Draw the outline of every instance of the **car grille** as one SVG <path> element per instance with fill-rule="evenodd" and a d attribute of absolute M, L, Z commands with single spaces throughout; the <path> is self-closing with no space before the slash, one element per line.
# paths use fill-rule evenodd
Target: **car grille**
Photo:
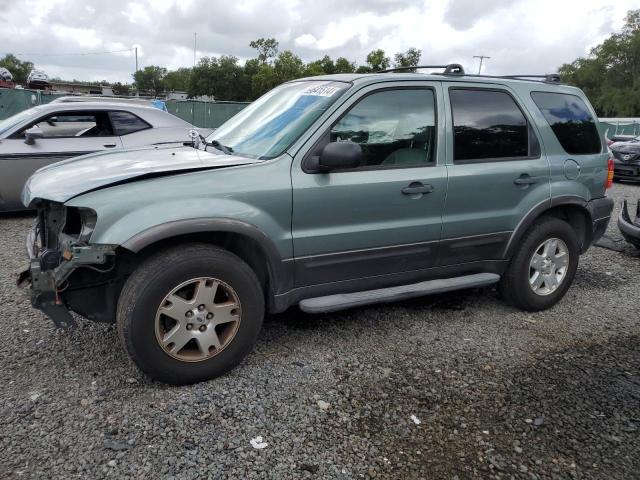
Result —
<path fill-rule="evenodd" d="M 633 163 L 639 160 L 640 158 L 640 154 L 638 153 L 631 153 L 621 152 L 613 150 L 612 152 L 614 157 L 619 160 L 623 162 L 629 163 Z"/>

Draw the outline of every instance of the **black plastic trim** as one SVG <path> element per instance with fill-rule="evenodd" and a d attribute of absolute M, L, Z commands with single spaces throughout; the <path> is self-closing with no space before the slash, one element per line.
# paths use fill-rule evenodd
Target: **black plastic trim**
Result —
<path fill-rule="evenodd" d="M 345 280 L 348 279 L 381 275 L 395 272 L 427 268 L 433 265 L 433 261 L 439 241 L 434 241 L 390 246 L 297 257 L 295 259 L 295 270 L 296 286 L 305 286 Z"/>
<path fill-rule="evenodd" d="M 473 262 L 447 266 L 419 269 L 397 273 L 345 280 L 301 287 L 293 289 L 285 293 L 275 295 L 271 313 L 282 312 L 291 306 L 297 304 L 300 300 L 339 293 L 347 293 L 410 284 L 420 281 L 457 276 L 476 273 L 495 273 L 499 275 L 504 273 L 508 262 L 503 260 L 494 260 L 490 261 Z"/>
<path fill-rule="evenodd" d="M 222 218 L 194 218 L 169 222 L 154 226 L 137 234 L 123 243 L 122 247 L 135 253 L 150 245 L 162 240 L 187 234 L 213 232 L 228 232 L 244 235 L 256 241 L 261 247 L 266 257 L 270 283 L 273 294 L 288 290 L 293 287 L 293 262 L 283 260 L 277 249 L 269 237 L 256 226 L 240 221 Z"/>

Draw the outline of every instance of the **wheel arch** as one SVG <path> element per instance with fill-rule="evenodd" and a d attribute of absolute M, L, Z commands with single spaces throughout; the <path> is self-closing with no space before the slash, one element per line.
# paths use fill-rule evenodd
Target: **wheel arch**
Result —
<path fill-rule="evenodd" d="M 593 232 L 591 227 L 593 220 L 592 215 L 588 207 L 588 202 L 581 197 L 573 196 L 563 196 L 539 204 L 535 207 L 523 218 L 514 231 L 505 249 L 503 258 L 509 259 L 513 256 L 514 251 L 522 237 L 535 221 L 544 216 L 550 216 L 558 218 L 569 223 L 576 233 L 580 246 L 580 252 L 583 253 L 588 249 L 592 242 Z"/>
<path fill-rule="evenodd" d="M 235 254 L 248 264 L 255 272 L 264 290 L 266 303 L 270 310 L 275 295 L 291 288 L 293 276 L 286 270 L 294 263 L 282 258 L 270 238 L 256 226 L 240 221 L 228 219 L 204 219 L 200 218 L 172 221 L 154 226 L 135 235 L 123 243 L 121 247 L 135 254 L 137 258 L 142 259 L 162 249 L 181 243 L 206 243 L 223 248 Z"/>

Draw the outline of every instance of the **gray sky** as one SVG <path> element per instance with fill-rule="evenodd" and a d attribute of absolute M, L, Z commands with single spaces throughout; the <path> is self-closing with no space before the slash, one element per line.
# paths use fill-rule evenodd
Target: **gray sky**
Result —
<path fill-rule="evenodd" d="M 556 71 L 558 66 L 585 54 L 611 33 L 621 28 L 627 10 L 640 7 L 640 0 L 436 0 L 423 2 L 398 0 L 237 0 L 233 2 L 214 0 L 115 0 L 95 2 L 84 0 L 0 0 L 0 57 L 9 52 L 18 53 L 21 59 L 30 60 L 53 77 L 130 82 L 135 63 L 132 52 L 96 55 L 61 55 L 71 53 L 124 50 L 137 46 L 140 66 L 161 65 L 171 69 L 193 64 L 194 31 L 198 37 L 197 56 L 231 54 L 244 60 L 255 55 L 248 42 L 259 37 L 275 37 L 280 43 L 280 50 L 291 49 L 307 62 L 328 54 L 333 58 L 344 56 L 361 64 L 369 51 L 382 47 L 389 56 L 413 46 L 422 50 L 422 63 L 462 63 L 468 70 L 477 71 L 477 61 L 472 55 L 491 55 L 483 71 L 488 74 L 543 73 Z"/>

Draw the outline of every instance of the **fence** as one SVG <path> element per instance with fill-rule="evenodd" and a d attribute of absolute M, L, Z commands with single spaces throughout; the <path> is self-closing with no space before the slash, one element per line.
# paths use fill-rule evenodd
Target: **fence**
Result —
<path fill-rule="evenodd" d="M 640 136 L 640 118 L 601 118 L 600 121 L 602 132 L 606 134 L 609 139 L 615 135 L 629 135 Z"/>
<path fill-rule="evenodd" d="M 48 103 L 65 94 L 59 94 L 44 92 L 39 90 L 19 89 L 0 89 L 0 121 L 22 111 L 30 108 L 34 106 Z"/>
<path fill-rule="evenodd" d="M 248 105 L 248 102 L 219 102 L 185 101 L 172 101 L 166 101 L 167 110 L 171 113 L 196 126 L 206 128 L 216 128 Z M 19 112 L 38 105 L 46 104 L 59 97 L 68 95 L 63 93 L 51 93 L 38 90 L 0 88 L 0 121 Z"/>
<path fill-rule="evenodd" d="M 247 106 L 249 102 L 210 102 L 183 100 L 181 101 L 167 101 L 166 105 L 169 112 L 190 123 L 196 126 L 204 128 L 216 128 Z"/>

